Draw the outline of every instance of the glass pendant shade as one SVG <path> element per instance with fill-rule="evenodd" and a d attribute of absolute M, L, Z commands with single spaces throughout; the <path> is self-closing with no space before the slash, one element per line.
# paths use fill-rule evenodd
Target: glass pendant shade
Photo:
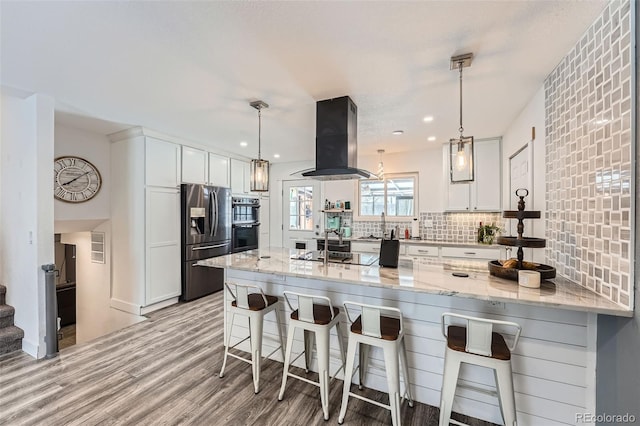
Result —
<path fill-rule="evenodd" d="M 257 159 L 252 159 L 250 165 L 250 190 L 254 192 L 265 192 L 269 191 L 269 163 L 267 160 Z"/>
<path fill-rule="evenodd" d="M 250 106 L 258 110 L 258 120 L 259 124 L 258 129 L 258 159 L 252 159 L 250 165 L 250 191 L 255 192 L 269 192 L 269 161 L 261 159 L 261 110 L 270 106 L 263 101 L 259 100 L 250 103 Z"/>
<path fill-rule="evenodd" d="M 474 149 L 474 140 L 473 136 L 469 137 L 462 136 L 459 138 L 450 139 L 449 147 L 450 149 L 450 179 L 452 183 L 459 183 L 470 182 L 474 180 L 474 169 L 473 165 Z"/>

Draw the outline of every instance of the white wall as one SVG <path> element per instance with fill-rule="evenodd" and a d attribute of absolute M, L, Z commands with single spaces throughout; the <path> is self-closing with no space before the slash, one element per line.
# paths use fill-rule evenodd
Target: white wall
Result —
<path fill-rule="evenodd" d="M 544 87 L 542 86 L 514 121 L 505 133 L 502 140 L 503 164 L 503 207 L 508 210 L 511 199 L 516 196 L 509 191 L 509 158 L 524 146 L 531 140 L 531 128 L 535 126 L 536 134 L 533 144 L 533 191 L 526 199 L 526 210 L 541 210 L 541 219 L 525 221 L 525 236 L 545 238 L 545 235 L 545 149 L 545 106 Z M 525 257 L 529 258 L 527 252 L 535 262 L 544 262 L 544 249 L 525 249 Z"/>
<path fill-rule="evenodd" d="M 61 242 L 65 244 L 72 244 L 76 246 L 76 343 L 83 343 L 127 326 L 144 320 L 146 318 L 118 310 L 110 307 L 111 289 L 111 277 L 110 270 L 111 264 L 110 223 L 106 222 L 96 227 L 94 231 L 105 233 L 105 264 L 91 262 L 91 232 L 78 232 L 61 235 Z"/>
<path fill-rule="evenodd" d="M 81 157 L 92 163 L 98 170 L 102 179 L 102 187 L 95 197 L 85 203 L 66 203 L 58 200 L 54 201 L 55 221 L 66 221 L 96 219 L 102 219 L 110 217 L 110 188 L 111 184 L 110 165 L 110 142 L 106 136 L 96 133 L 67 126 L 56 124 L 55 129 L 55 138 L 54 153 L 56 157 L 72 155 Z"/>
<path fill-rule="evenodd" d="M 0 267 L 1 281 L 7 288 L 7 302 L 16 309 L 15 324 L 24 330 L 23 350 L 34 357 L 42 357 L 46 352 L 44 345 L 45 319 L 44 302 L 44 274 L 40 265 L 54 263 L 53 189 L 54 127 L 54 102 L 52 98 L 37 94 L 23 99 L 3 91 L 1 97 L 1 148 L 0 172 L 2 182 L 0 220 Z"/>

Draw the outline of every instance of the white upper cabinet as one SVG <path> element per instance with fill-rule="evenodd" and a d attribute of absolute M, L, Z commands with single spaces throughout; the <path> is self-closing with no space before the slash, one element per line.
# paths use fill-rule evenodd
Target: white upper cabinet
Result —
<path fill-rule="evenodd" d="M 175 188 L 180 184 L 180 145 L 146 136 L 145 141 L 145 185 Z"/>
<path fill-rule="evenodd" d="M 208 172 L 207 168 L 208 158 L 208 153 L 205 151 L 185 146 L 182 146 L 182 182 L 187 183 L 206 184 L 208 179 Z"/>
<path fill-rule="evenodd" d="M 501 162 L 500 139 L 474 141 L 474 181 L 469 183 L 451 183 L 449 172 L 450 157 L 448 144 L 443 146 L 443 161 L 445 165 L 446 199 L 446 211 L 501 211 Z"/>
<path fill-rule="evenodd" d="M 249 169 L 249 163 L 247 162 L 235 159 L 231 159 L 231 190 L 233 194 L 249 194 L 250 190 Z"/>
<path fill-rule="evenodd" d="M 475 152 L 475 162 L 478 166 L 477 172 L 475 178 L 475 184 L 470 189 L 471 207 L 475 210 L 488 211 L 501 210 L 501 161 L 500 140 L 495 140 L 478 143 Z"/>
<path fill-rule="evenodd" d="M 215 186 L 226 187 L 230 187 L 230 169 L 229 158 L 218 155 L 217 154 L 209 153 L 209 163 L 208 161 L 209 173 L 208 184 Z"/>

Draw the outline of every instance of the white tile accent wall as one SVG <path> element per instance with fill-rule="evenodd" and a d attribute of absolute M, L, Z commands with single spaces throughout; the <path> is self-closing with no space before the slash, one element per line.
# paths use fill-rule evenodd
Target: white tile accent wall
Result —
<path fill-rule="evenodd" d="M 631 227 L 632 169 L 631 111 L 633 99 L 631 91 L 631 59 L 633 55 L 630 7 L 630 0 L 616 0 L 611 2 L 580 40 L 545 81 L 546 149 L 546 237 L 545 262 L 556 267 L 558 273 L 624 306 L 631 307 L 633 302 Z"/>

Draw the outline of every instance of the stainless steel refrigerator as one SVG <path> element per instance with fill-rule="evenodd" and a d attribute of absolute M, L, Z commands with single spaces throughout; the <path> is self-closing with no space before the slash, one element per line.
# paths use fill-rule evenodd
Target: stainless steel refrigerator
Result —
<path fill-rule="evenodd" d="M 188 301 L 222 290 L 224 286 L 224 269 L 198 266 L 195 261 L 231 253 L 231 194 L 228 188 L 191 184 L 181 184 L 182 226 L 182 293 L 181 300 Z"/>

